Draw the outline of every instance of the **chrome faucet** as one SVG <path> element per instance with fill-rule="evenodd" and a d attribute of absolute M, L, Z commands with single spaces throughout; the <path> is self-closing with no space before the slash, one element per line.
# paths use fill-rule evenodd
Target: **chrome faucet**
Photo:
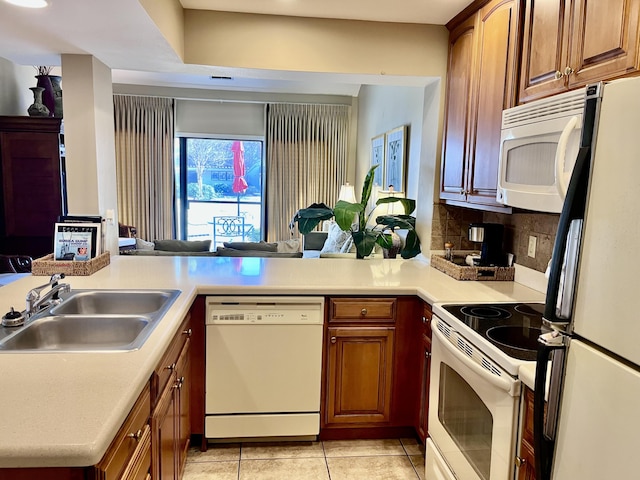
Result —
<path fill-rule="evenodd" d="M 25 318 L 27 319 L 37 313 L 41 310 L 50 306 L 59 304 L 62 300 L 59 296 L 60 293 L 71 292 L 71 286 L 66 283 L 57 283 L 66 276 L 62 273 L 52 275 L 48 283 L 35 288 L 29 291 L 26 297 L 26 303 Z M 40 296 L 41 291 L 50 286 L 51 288 L 44 296 Z"/>

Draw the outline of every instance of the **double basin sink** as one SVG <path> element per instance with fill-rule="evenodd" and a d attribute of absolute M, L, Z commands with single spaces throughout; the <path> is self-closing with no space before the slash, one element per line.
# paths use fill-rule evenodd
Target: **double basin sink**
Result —
<path fill-rule="evenodd" d="M 61 294 L 62 302 L 37 314 L 27 321 L 23 327 L 13 327 L 16 331 L 8 335 L 0 341 L 0 353 L 37 352 L 87 352 L 110 351 L 132 351 L 141 347 L 180 293 L 180 290 L 74 290 L 65 294 Z"/>

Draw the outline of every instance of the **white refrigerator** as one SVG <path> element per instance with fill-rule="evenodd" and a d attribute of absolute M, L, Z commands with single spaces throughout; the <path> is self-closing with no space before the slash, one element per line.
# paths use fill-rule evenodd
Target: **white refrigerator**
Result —
<path fill-rule="evenodd" d="M 640 469 L 636 464 L 640 456 L 640 254 L 640 78 L 634 78 L 587 86 L 581 147 L 560 218 L 547 294 L 544 319 L 551 331 L 540 338 L 537 372 L 534 428 L 537 480 L 578 480 L 640 479 Z M 547 375 L 549 384 L 546 418 L 544 410 Z"/>

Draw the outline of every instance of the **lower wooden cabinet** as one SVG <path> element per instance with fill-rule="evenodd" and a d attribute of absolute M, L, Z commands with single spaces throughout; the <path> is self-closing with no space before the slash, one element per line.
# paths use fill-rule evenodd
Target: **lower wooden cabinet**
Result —
<path fill-rule="evenodd" d="M 424 303 L 422 317 L 421 316 L 422 326 L 421 344 L 420 355 L 420 403 L 418 413 L 418 418 L 416 426 L 416 430 L 420 439 L 424 442 L 428 435 L 428 417 L 430 376 L 431 356 L 431 324 L 432 312 L 429 304 Z"/>
<path fill-rule="evenodd" d="M 159 395 L 151 416 L 152 446 L 152 479 L 169 480 L 181 478 L 186 460 L 186 454 L 189 446 L 190 430 L 189 405 L 190 369 L 190 318 L 187 317 L 159 365 L 154 376 L 154 382 L 159 383 L 158 387 Z M 171 374 L 166 377 L 167 370 Z M 162 384 L 163 379 L 167 380 Z"/>
<path fill-rule="evenodd" d="M 340 327 L 328 329 L 329 340 L 327 362 L 327 385 L 326 424 L 377 424 L 390 422 L 394 349 L 394 327 Z"/>
<path fill-rule="evenodd" d="M 522 424 L 522 431 L 519 455 L 516 457 L 516 464 L 518 468 L 517 480 L 536 480 L 535 459 L 533 444 L 534 444 L 533 421 L 534 397 L 534 392 L 526 386 L 523 395 L 524 404 L 523 411 L 524 418 Z"/>
<path fill-rule="evenodd" d="M 149 424 L 150 404 L 151 400 L 149 384 L 147 385 L 140 396 L 100 463 L 95 468 L 95 475 L 91 476 L 97 480 L 144 480 L 150 469 L 151 463 L 151 432 Z"/>

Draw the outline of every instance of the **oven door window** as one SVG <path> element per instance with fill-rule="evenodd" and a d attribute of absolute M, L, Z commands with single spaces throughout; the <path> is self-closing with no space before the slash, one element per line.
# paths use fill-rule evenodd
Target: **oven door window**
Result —
<path fill-rule="evenodd" d="M 492 414 L 472 388 L 459 374 L 445 363 L 440 363 L 440 383 L 438 407 L 438 417 L 440 422 L 466 458 L 480 477 L 485 480 L 490 478 L 493 419 Z"/>

